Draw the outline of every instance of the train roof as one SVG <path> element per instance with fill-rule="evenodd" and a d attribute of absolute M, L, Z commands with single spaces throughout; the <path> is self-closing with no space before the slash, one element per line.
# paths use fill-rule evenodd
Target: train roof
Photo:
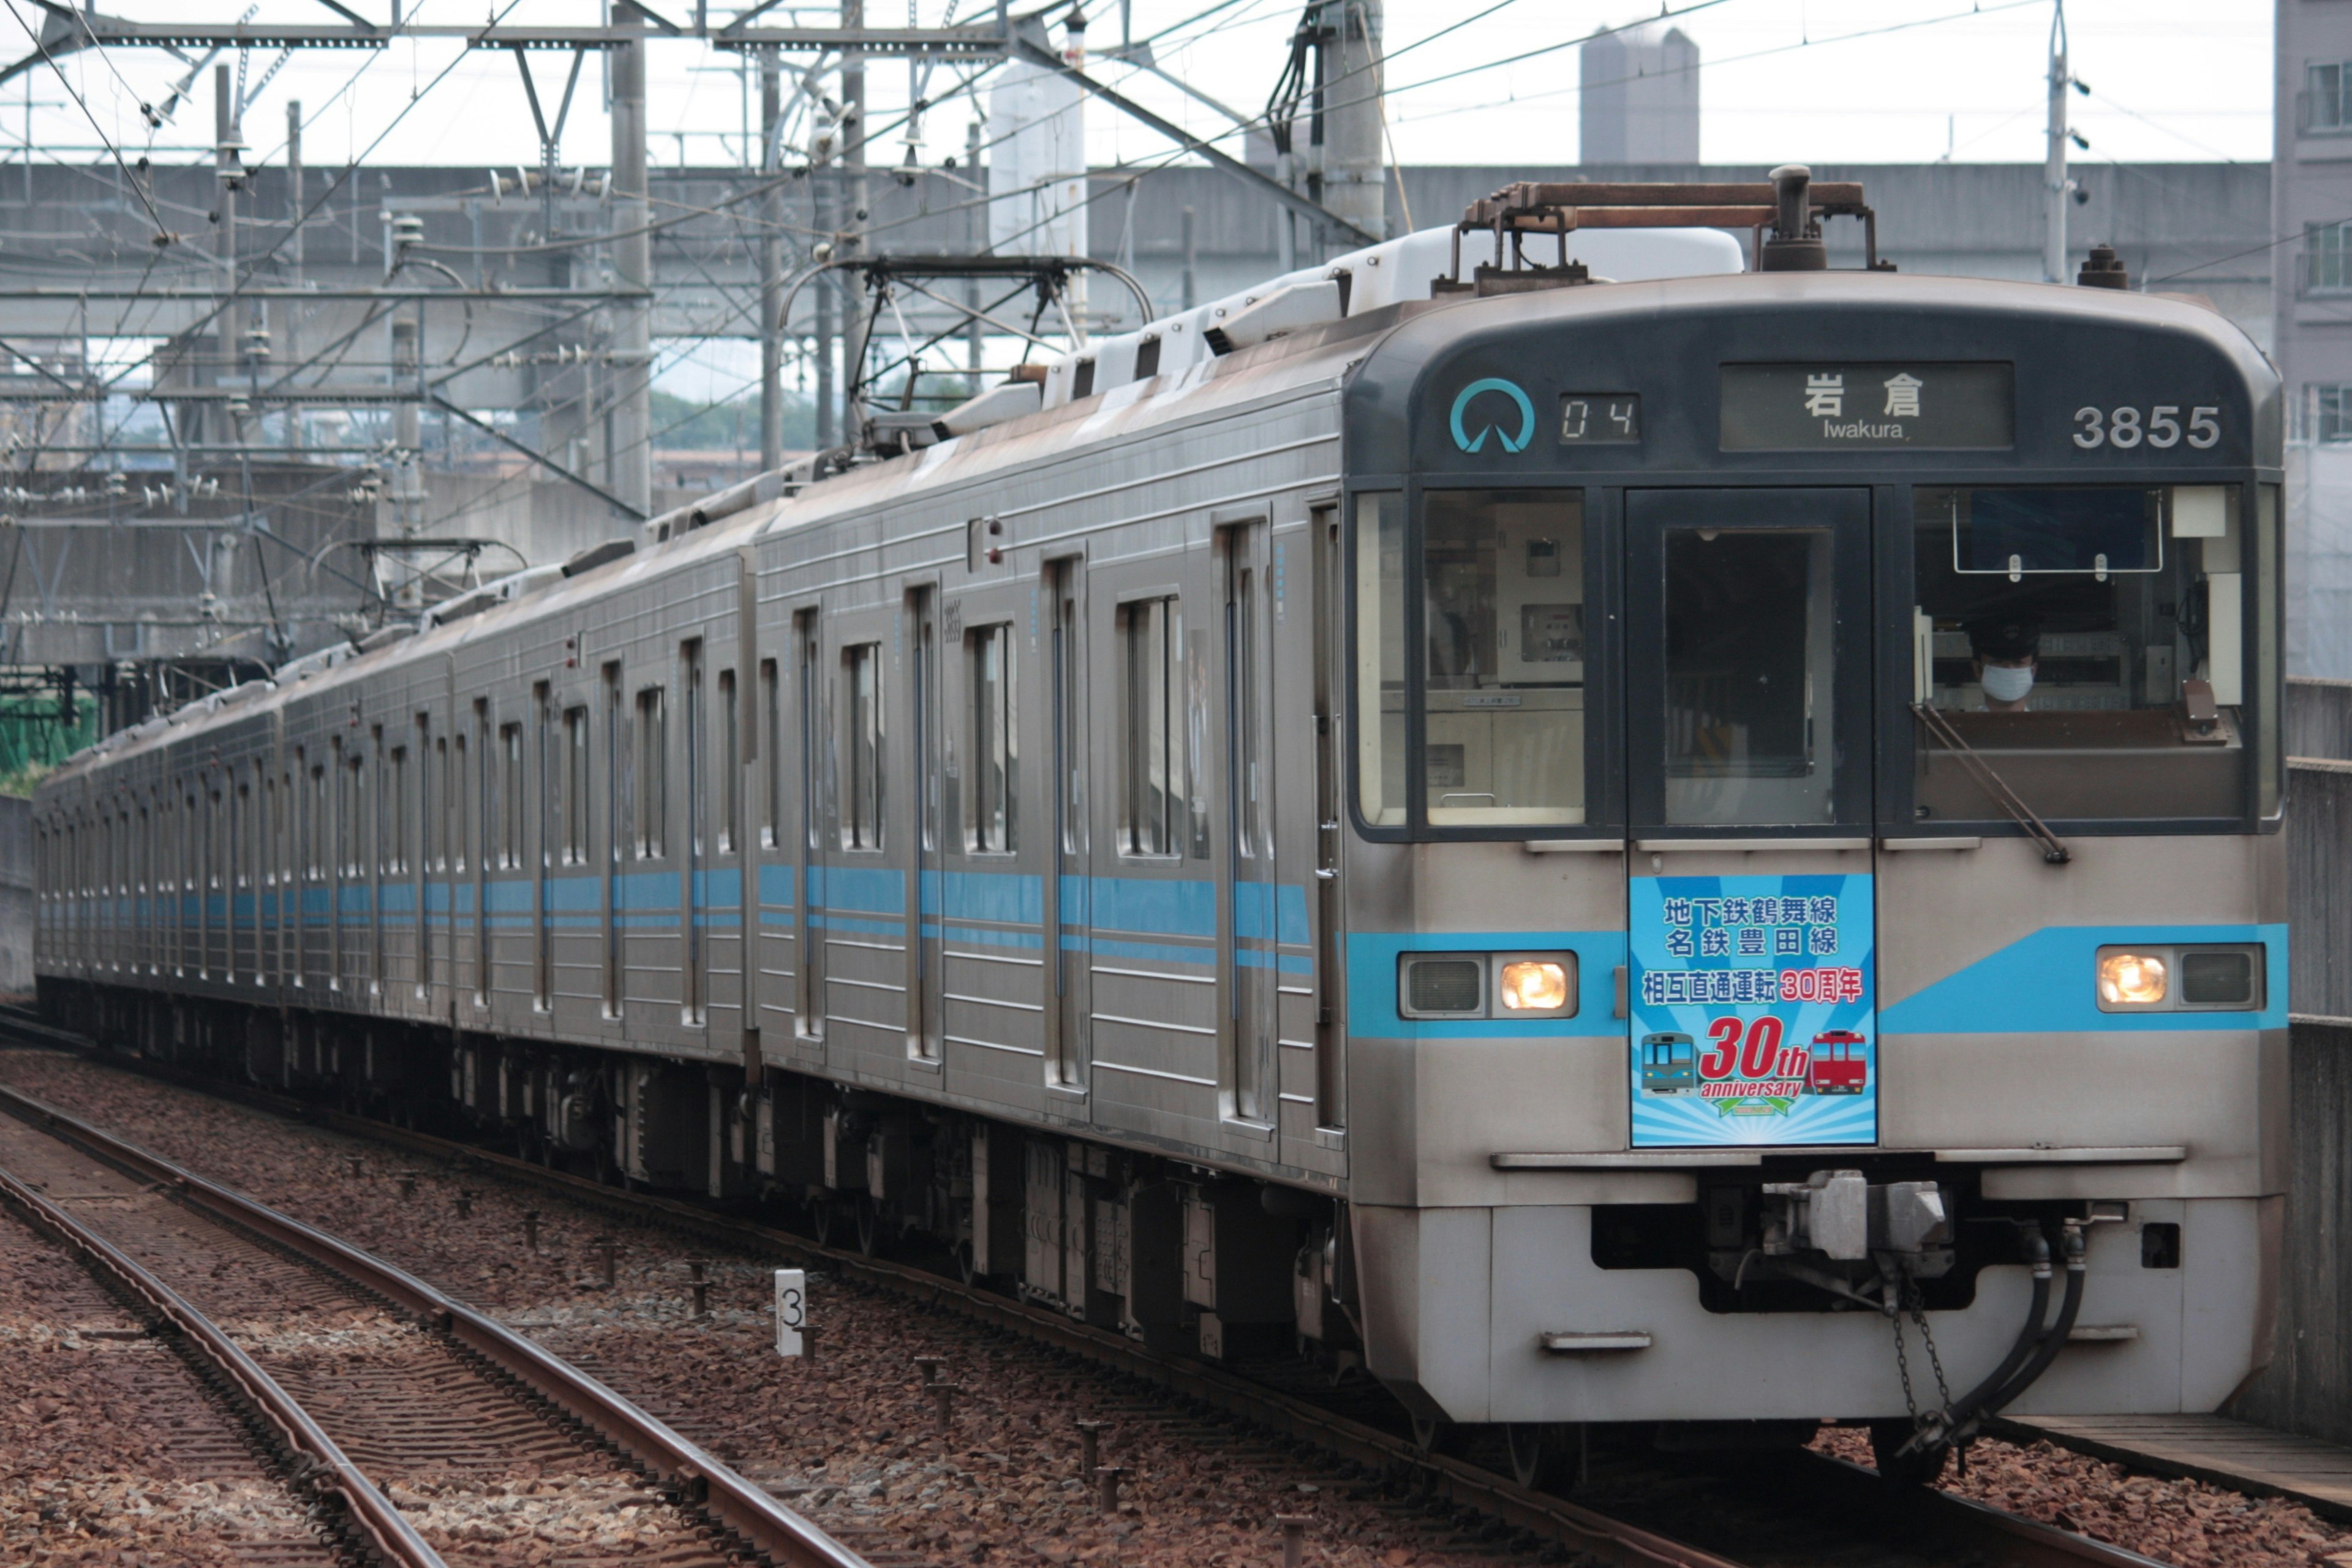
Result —
<path fill-rule="evenodd" d="M 1485 332 L 1521 330 L 1536 323 L 1769 310 L 1805 305 L 1865 306 L 1883 310 L 1990 315 L 2124 325 L 2174 333 L 2205 344 L 2234 362 L 2256 383 L 2277 374 L 2261 350 L 2240 327 L 2196 297 L 2008 279 L 1844 269 L 1679 276 L 1587 287 L 1564 287 L 1463 303 L 1444 314 L 1413 312 L 1383 341 L 1379 357 L 1383 371 Z M 1516 310 L 1479 311 L 1507 300 Z"/>
<path fill-rule="evenodd" d="M 590 603 L 632 583 L 658 578 L 758 542 L 1007 476 L 1092 447 L 1114 445 L 1151 427 L 1203 417 L 1348 379 L 1352 395 L 1402 408 L 1409 399 L 1382 394 L 1405 391 L 1435 363 L 1467 344 L 1546 324 L 1744 312 L 1820 303 L 2127 325 L 2178 335 L 2226 359 L 2275 406 L 2276 373 L 2250 338 L 2211 308 L 2180 298 L 2048 284 L 1883 271 L 1754 272 L 1725 270 L 1723 247 L 1738 247 L 1719 231 L 1642 231 L 1579 237 L 1579 253 L 1617 254 L 1621 272 L 1669 273 L 1492 296 L 1427 294 L 1449 228 L 1422 232 L 1294 274 L 1063 357 L 1048 368 L 1049 395 L 1037 412 L 849 470 L 562 580 L 516 582 L 517 596 L 367 652 L 357 651 L 278 682 L 257 682 L 199 700 L 95 743 L 62 763 L 42 788 L 64 785 L 99 761 L 121 760 L 281 708 L 297 697 L 324 694 Z M 1133 379 L 1136 349 L 1151 333 L 1195 331 L 1281 292 L 1344 271 L 1369 278 L 1384 268 L 1391 282 L 1354 289 L 1342 314 L 1226 353 L 1203 353 L 1181 369 Z M 1069 370 L 1087 357 L 1113 362 L 1107 387 L 1081 399 L 1067 395 Z"/>

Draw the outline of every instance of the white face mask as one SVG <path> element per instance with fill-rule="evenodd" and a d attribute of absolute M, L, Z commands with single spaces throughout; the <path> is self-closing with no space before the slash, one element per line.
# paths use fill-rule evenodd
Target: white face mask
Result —
<path fill-rule="evenodd" d="M 2027 696 L 2034 683 L 2035 671 L 2032 666 L 2014 666 L 1986 664 L 1981 672 L 1981 688 L 1989 700 L 2006 703 L 2020 701 Z"/>

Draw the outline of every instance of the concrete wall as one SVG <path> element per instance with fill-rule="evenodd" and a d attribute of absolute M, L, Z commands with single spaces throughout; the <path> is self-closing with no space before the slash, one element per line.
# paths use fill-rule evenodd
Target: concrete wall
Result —
<path fill-rule="evenodd" d="M 2273 1361 L 2231 1400 L 2225 1413 L 2262 1425 L 2337 1442 L 2352 1442 L 2352 682 L 2294 680 L 2288 687 L 2289 822 L 2292 1019 L 2289 1041 L 2289 1180 Z"/>
<path fill-rule="evenodd" d="M 2225 1406 L 2223 1413 L 2261 1425 L 2340 1443 L 2352 1443 L 2352 1155 L 2345 1131 L 2352 1126 L 2352 1027 L 2297 1022 L 2290 1031 L 2290 1176 L 2273 1361 Z"/>
<path fill-rule="evenodd" d="M 35 923 L 35 900 L 30 799 L 0 795 L 0 994 L 29 994 L 34 988 L 33 950 Z"/>

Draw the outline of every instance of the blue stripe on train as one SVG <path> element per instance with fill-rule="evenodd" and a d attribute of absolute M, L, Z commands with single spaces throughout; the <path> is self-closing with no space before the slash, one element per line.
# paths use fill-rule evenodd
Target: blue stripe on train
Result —
<path fill-rule="evenodd" d="M 1062 880 L 1064 929 L 1214 941 L 1219 928 L 1218 887 L 1208 879 L 1066 876 Z M 1036 927 L 1044 921 L 1043 878 L 1020 873 L 937 871 L 923 873 L 923 913 L 960 924 L 950 931 L 958 939 L 1042 946 L 1037 934 L 993 933 L 961 921 Z M 810 867 L 809 889 L 829 929 L 901 936 L 907 873 L 890 867 Z M 1297 884 L 1245 884 L 1234 892 L 1234 925 L 1240 941 L 1304 946 L 1309 939 L 1306 889 Z M 682 879 L 674 870 L 613 876 L 615 911 L 625 929 L 652 929 L 675 920 Z M 607 876 L 592 870 L 545 877 L 546 920 L 564 929 L 602 923 Z M 387 926 L 413 925 L 418 883 L 404 877 L 373 889 L 366 881 L 344 885 L 335 904 L 346 922 L 381 917 Z M 702 924 L 720 927 L 739 923 L 740 871 L 730 867 L 696 873 L 695 903 Z M 501 929 L 540 912 L 539 878 L 509 877 L 488 881 L 483 910 Z M 764 926 L 791 925 L 796 867 L 764 865 L 757 875 Z M 468 878 L 455 884 L 440 879 L 425 883 L 427 924 L 440 926 L 472 914 L 476 883 Z M 1184 963 L 1210 963 L 1203 951 L 1081 934 L 1076 946 L 1110 954 Z M 324 917 L 334 889 L 311 886 L 299 893 L 305 917 Z M 1270 961 L 1284 973 L 1307 973 L 1308 961 L 1296 955 Z M 1265 965 L 1271 955 L 1244 954 L 1245 964 Z"/>
<path fill-rule="evenodd" d="M 2053 927 L 2040 929 L 1880 1011 L 1881 1035 L 2168 1031 L 2286 1027 L 2288 1006 L 2288 930 L 2284 924 L 2242 925 Z M 2264 943 L 2266 1006 L 2261 1011 L 2101 1012 L 2095 997 L 2096 952 L 2102 945 Z"/>

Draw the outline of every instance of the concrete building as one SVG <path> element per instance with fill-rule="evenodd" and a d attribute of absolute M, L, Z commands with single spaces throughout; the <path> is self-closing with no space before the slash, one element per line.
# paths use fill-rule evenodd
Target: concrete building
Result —
<path fill-rule="evenodd" d="M 1699 52 L 1696 43 L 1680 30 L 1654 23 L 1596 34 L 1580 47 L 1580 157 L 1588 163 L 1696 163 L 1700 159 Z"/>
<path fill-rule="evenodd" d="M 2352 678 L 2352 8 L 2323 0 L 2278 0 L 2276 10 L 2272 235 L 2278 258 L 2273 353 L 2286 384 L 2292 423 L 2288 500 L 2290 669 L 2302 674 Z"/>

